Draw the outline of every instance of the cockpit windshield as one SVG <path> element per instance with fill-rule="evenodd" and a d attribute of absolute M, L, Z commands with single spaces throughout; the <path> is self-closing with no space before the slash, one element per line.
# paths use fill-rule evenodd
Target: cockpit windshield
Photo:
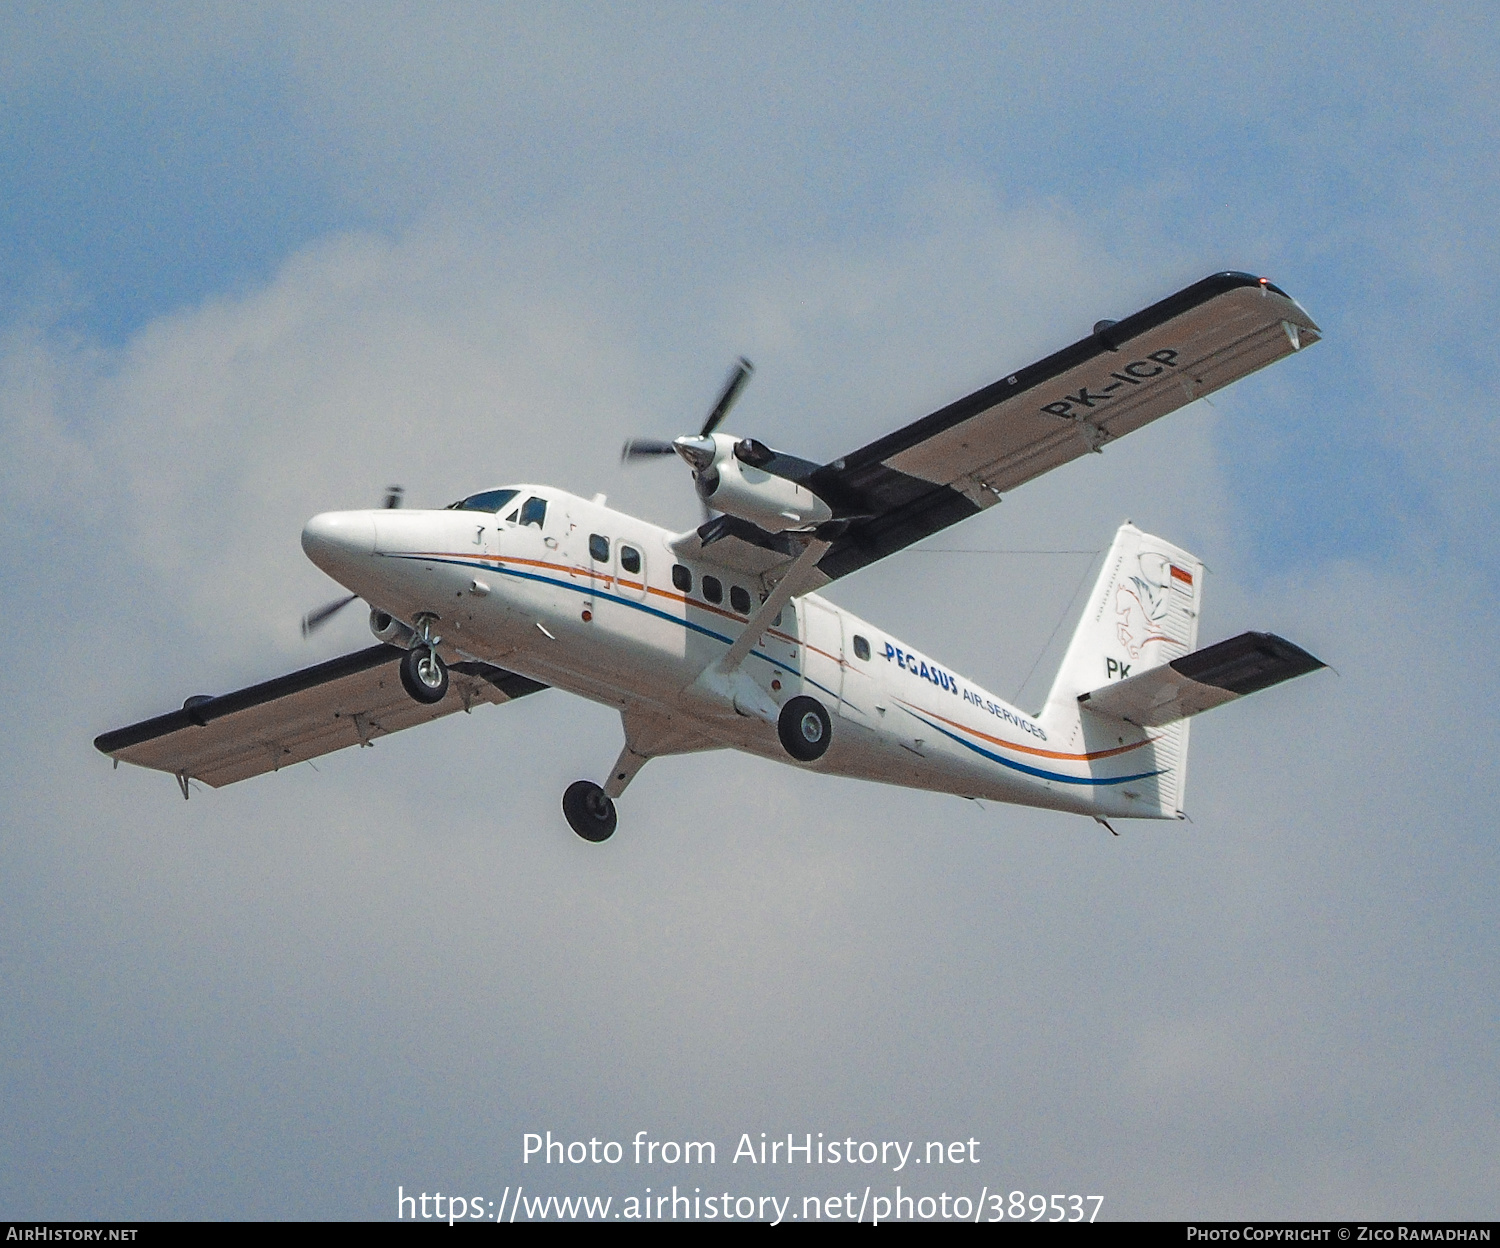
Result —
<path fill-rule="evenodd" d="M 518 494 L 516 489 L 498 489 L 479 493 L 449 505 L 447 509 L 497 513 Z"/>

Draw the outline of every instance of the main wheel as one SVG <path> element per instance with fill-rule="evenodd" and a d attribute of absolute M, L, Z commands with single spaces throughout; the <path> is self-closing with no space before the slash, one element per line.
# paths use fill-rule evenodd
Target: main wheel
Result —
<path fill-rule="evenodd" d="M 432 704 L 442 701 L 448 691 L 449 681 L 447 668 L 441 657 L 431 648 L 424 646 L 416 646 L 406 652 L 400 662 L 400 677 L 404 688 L 412 698 L 421 703 Z"/>
<path fill-rule="evenodd" d="M 778 735 L 783 746 L 794 759 L 803 762 L 812 762 L 823 756 L 831 741 L 831 722 L 826 710 L 815 698 L 800 696 L 790 700 L 783 706 L 778 719 Z"/>
<path fill-rule="evenodd" d="M 617 816 L 614 803 L 596 783 L 580 779 L 569 786 L 562 797 L 562 809 L 571 828 L 583 839 L 596 843 L 606 841 L 614 832 L 617 825 Z"/>

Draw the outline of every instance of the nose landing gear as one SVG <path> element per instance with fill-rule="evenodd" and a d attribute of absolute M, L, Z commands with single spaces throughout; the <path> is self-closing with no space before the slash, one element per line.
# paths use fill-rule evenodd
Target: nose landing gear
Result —
<path fill-rule="evenodd" d="M 423 704 L 434 704 L 443 700 L 449 688 L 449 678 L 446 665 L 437 652 L 441 639 L 432 633 L 433 616 L 422 616 L 417 621 L 417 641 L 402 657 L 399 667 L 402 685 L 413 699 Z"/>

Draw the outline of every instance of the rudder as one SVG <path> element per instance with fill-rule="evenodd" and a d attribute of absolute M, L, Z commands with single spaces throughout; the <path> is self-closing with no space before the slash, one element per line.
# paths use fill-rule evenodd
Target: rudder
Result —
<path fill-rule="evenodd" d="M 1049 733 L 1077 743 L 1076 748 L 1090 749 L 1120 727 L 1080 708 L 1079 695 L 1180 658 L 1196 648 L 1204 566 L 1194 555 L 1162 539 L 1145 533 L 1127 521 L 1117 532 L 1067 650 L 1041 716 Z M 1189 725 L 1184 721 L 1149 730 L 1150 743 L 1135 758 L 1154 755 L 1152 784 L 1137 791 L 1134 813 L 1168 817 L 1180 815 L 1185 785 Z"/>

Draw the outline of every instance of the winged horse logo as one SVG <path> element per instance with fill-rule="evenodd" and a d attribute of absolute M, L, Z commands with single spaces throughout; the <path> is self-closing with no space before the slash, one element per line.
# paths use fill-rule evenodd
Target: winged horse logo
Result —
<path fill-rule="evenodd" d="M 1116 593 L 1116 636 L 1132 659 L 1138 659 L 1146 646 L 1154 642 L 1172 640 L 1163 630 L 1168 610 L 1168 589 L 1172 572 L 1171 559 L 1157 552 L 1142 552 L 1138 557 L 1138 573 L 1121 582 Z"/>

